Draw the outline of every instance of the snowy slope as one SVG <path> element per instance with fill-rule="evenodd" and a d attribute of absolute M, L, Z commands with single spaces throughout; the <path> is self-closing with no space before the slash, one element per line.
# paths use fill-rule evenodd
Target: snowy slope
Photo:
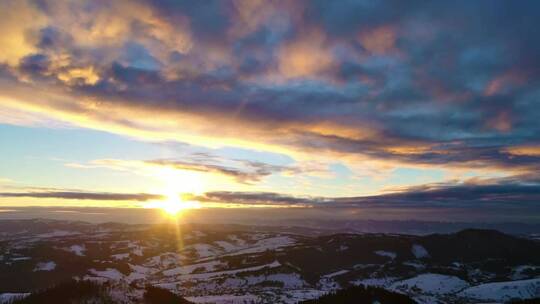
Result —
<path fill-rule="evenodd" d="M 459 296 L 481 300 L 498 301 L 507 301 L 513 299 L 526 299 L 540 297 L 540 278 L 526 280 L 512 281 L 489 283 L 479 285 L 468 288 L 459 293 Z"/>
<path fill-rule="evenodd" d="M 411 249 L 412 254 L 418 259 L 426 258 L 430 257 L 430 256 L 428 252 L 422 245 L 414 244 Z"/>
<path fill-rule="evenodd" d="M 469 283 L 454 276 L 442 275 L 443 274 L 425 273 L 409 279 L 403 280 L 393 283 L 390 287 L 390 289 L 403 292 L 409 292 L 414 289 L 417 292 L 425 294 L 440 295 L 454 293 L 469 287 Z"/>

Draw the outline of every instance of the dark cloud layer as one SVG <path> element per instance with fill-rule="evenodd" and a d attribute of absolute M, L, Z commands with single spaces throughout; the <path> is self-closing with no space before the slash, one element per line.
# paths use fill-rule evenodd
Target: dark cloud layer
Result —
<path fill-rule="evenodd" d="M 165 198 L 161 195 L 142 193 L 137 193 L 133 194 L 123 193 L 95 192 L 73 191 L 30 191 L 28 192 L 0 192 L 0 197 L 10 197 L 15 198 L 19 197 L 38 198 L 51 198 L 62 199 L 85 200 L 108 201 L 140 201 L 159 200 Z"/>
<path fill-rule="evenodd" d="M 540 184 L 536 183 L 526 184 L 503 182 L 505 183 L 484 184 L 434 185 L 410 188 L 395 193 L 372 196 L 335 198 L 325 197 L 302 197 L 264 192 L 209 192 L 197 198 L 203 201 L 240 204 L 259 205 L 298 206 L 317 208 L 411 208 L 415 209 L 428 208 L 493 208 L 512 207 L 526 209 L 537 206 L 540 199 Z"/>
<path fill-rule="evenodd" d="M 408 188 L 394 193 L 371 196 L 351 197 L 328 197 L 296 196 L 270 192 L 249 192 L 219 191 L 207 192 L 199 196 L 185 194 L 188 198 L 205 202 L 232 204 L 261 205 L 290 206 L 320 208 L 404 207 L 448 208 L 461 207 L 498 207 L 505 206 L 528 207 L 537 205 L 540 200 L 540 183 L 533 181 L 524 184 L 513 181 L 503 180 L 486 184 L 465 183 L 461 184 L 435 184 Z M 60 190 L 50 190 L 6 192 L 0 192 L 0 197 L 20 197 L 115 201 L 139 201 L 160 200 L 165 199 L 163 195 L 144 193 L 121 193 Z"/>
<path fill-rule="evenodd" d="M 202 203 L 202 207 L 206 207 L 208 203 L 232 207 L 243 207 L 247 206 L 300 208 L 311 214 L 316 213 L 318 219 L 338 213 L 347 218 L 387 216 L 395 217 L 416 218 L 445 221 L 451 218 L 459 218 L 463 219 L 482 218 L 489 221 L 496 219 L 525 219 L 532 222 L 540 222 L 540 205 L 540 184 L 538 180 L 531 180 L 527 183 L 510 179 L 501 179 L 482 183 L 436 184 L 407 188 L 400 191 L 382 195 L 355 197 L 330 197 L 298 196 L 272 192 L 251 192 L 215 191 L 197 195 L 184 193 L 183 198 L 189 200 L 196 200 Z M 164 196 L 145 193 L 123 193 L 93 192 L 57 189 L 47 190 L 43 189 L 0 193 L 0 197 L 14 198 L 25 197 L 44 199 L 114 201 L 139 202 L 165 199 Z"/>
<path fill-rule="evenodd" d="M 307 207 L 316 205 L 325 202 L 330 202 L 333 200 L 313 197 L 300 197 L 268 192 L 241 192 L 219 191 L 215 192 L 208 192 L 201 196 L 193 197 L 196 199 L 203 201 L 218 203 L 243 204 L 250 205 L 266 205 L 289 206 L 303 206 Z"/>

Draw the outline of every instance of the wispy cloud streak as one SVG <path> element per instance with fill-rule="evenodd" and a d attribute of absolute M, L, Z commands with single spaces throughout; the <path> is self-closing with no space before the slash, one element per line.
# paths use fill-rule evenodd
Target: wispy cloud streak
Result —
<path fill-rule="evenodd" d="M 140 202 L 142 201 L 159 200 L 164 199 L 164 196 L 155 194 L 141 193 L 133 193 L 135 194 L 123 193 L 97 192 L 71 191 L 30 191 L 28 192 L 0 192 L 0 197 L 15 198 L 23 197 L 30 198 L 50 198 L 74 200 L 83 200 L 106 201 L 136 201 Z"/>

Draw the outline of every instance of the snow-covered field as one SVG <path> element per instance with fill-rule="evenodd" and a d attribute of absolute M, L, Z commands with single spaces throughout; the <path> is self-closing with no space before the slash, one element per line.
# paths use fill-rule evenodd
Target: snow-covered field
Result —
<path fill-rule="evenodd" d="M 454 293 L 469 287 L 469 283 L 454 276 L 431 273 L 426 273 L 407 279 L 398 281 L 390 285 L 389 289 L 403 292 L 415 290 L 415 292 L 430 295 L 441 295 Z"/>
<path fill-rule="evenodd" d="M 116 281 L 118 281 L 124 278 L 123 274 L 117 270 L 112 268 L 108 268 L 105 270 L 101 271 L 94 269 L 90 269 L 89 272 L 96 277 Z"/>
<path fill-rule="evenodd" d="M 291 246 L 295 244 L 296 242 L 294 239 L 288 236 L 279 236 L 275 237 L 272 237 L 259 240 L 254 244 L 248 246 L 247 248 L 239 250 L 227 255 L 237 255 L 257 253 L 263 252 L 269 250 L 277 250 L 281 248 Z"/>
<path fill-rule="evenodd" d="M 176 280 L 207 280 L 211 278 L 216 277 L 228 276 L 243 272 L 248 272 L 260 270 L 266 268 L 275 268 L 281 266 L 280 262 L 275 261 L 275 262 L 268 264 L 257 266 L 230 270 L 214 272 L 199 273 L 191 274 L 180 275 L 176 277 Z"/>
<path fill-rule="evenodd" d="M 540 265 L 533 259 L 515 262 L 511 266 L 496 269 L 498 273 L 491 272 L 491 267 L 481 267 L 484 261 L 490 262 L 489 254 L 482 254 L 474 264 L 460 259 L 459 254 L 452 255 L 450 259 L 438 259 L 439 250 L 434 250 L 433 244 L 418 238 L 395 235 L 333 235 L 319 238 L 278 232 L 194 230 L 185 232 L 181 241 L 177 235 L 162 237 L 159 233 L 146 233 L 143 228 L 137 227 L 132 230 L 123 228 L 115 232 L 114 228 L 100 228 L 91 233 L 83 233 L 63 227 L 33 235 L 25 235 L 24 240 L 10 239 L 10 248 L 0 255 L 0 266 L 20 269 L 21 275 L 55 276 L 58 272 L 74 269 L 78 272 L 71 277 L 107 283 L 115 288 L 115 297 L 141 298 L 145 286 L 151 285 L 167 289 L 197 303 L 241 304 L 248 303 L 296 303 L 303 300 L 316 298 L 352 284 L 374 286 L 405 294 L 422 304 L 493 303 L 501 303 L 515 298 L 524 299 L 540 297 Z M 0 297 L 0 302 L 25 294 L 7 293 L 11 291 L 28 291 L 24 289 L 4 289 Z M 41 242 L 41 246 L 48 246 L 47 255 L 41 255 L 41 250 L 32 251 L 32 247 Z M 507 281 L 496 282 L 502 278 Z"/>
<path fill-rule="evenodd" d="M 508 301 L 514 299 L 523 299 L 540 297 L 540 278 L 534 279 L 513 281 L 501 282 L 487 283 L 471 287 L 464 290 L 459 293 L 460 296 L 485 301 Z"/>

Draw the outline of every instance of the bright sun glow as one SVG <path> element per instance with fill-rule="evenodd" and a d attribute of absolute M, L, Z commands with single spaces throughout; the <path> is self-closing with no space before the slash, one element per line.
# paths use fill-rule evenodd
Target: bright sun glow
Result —
<path fill-rule="evenodd" d="M 164 190 L 159 191 L 165 198 L 159 201 L 152 201 L 145 205 L 146 208 L 156 208 L 160 209 L 169 216 L 176 216 L 183 211 L 187 209 L 196 209 L 201 207 L 199 202 L 191 200 L 186 200 L 182 198 L 182 194 L 200 194 L 203 190 L 203 184 L 199 175 L 193 174 L 191 172 L 168 169 L 160 170 L 156 177 L 162 180 L 166 185 Z"/>
<path fill-rule="evenodd" d="M 167 199 L 163 203 L 161 207 L 161 209 L 167 213 L 169 215 L 176 215 L 182 210 L 186 208 L 185 204 L 184 203 L 181 199 L 179 194 L 177 193 L 167 194 Z"/>
<path fill-rule="evenodd" d="M 148 203 L 145 207 L 148 208 L 155 208 L 160 209 L 169 216 L 177 216 L 183 211 L 187 209 L 195 209 L 200 208 L 200 203 L 196 201 L 190 200 L 183 200 L 180 193 L 175 192 L 165 193 L 165 199 L 160 201 L 153 201 Z"/>

